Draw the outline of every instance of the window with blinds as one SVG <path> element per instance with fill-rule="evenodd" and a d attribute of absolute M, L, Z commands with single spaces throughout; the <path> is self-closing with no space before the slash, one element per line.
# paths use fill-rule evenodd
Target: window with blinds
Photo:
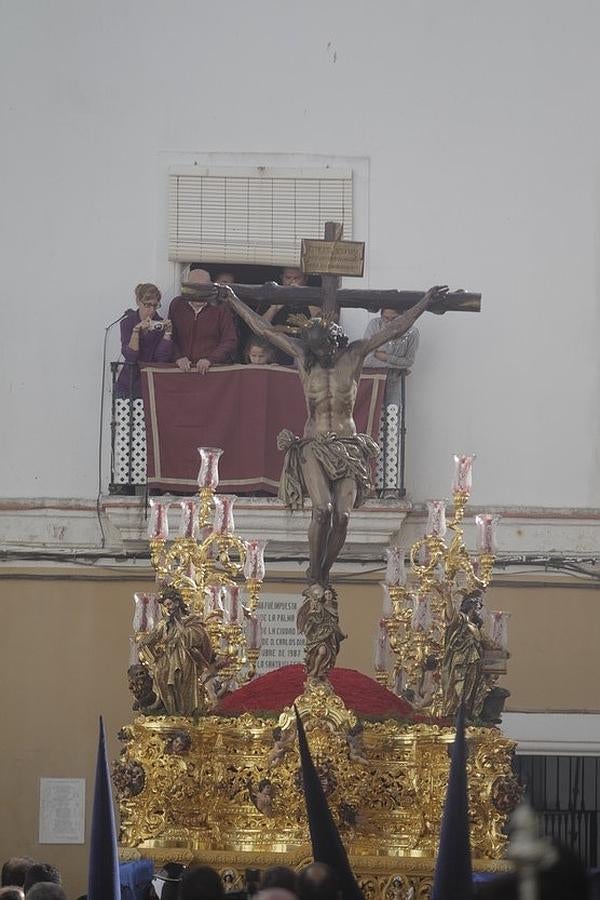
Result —
<path fill-rule="evenodd" d="M 254 169 L 182 167 L 170 170 L 168 218 L 169 259 L 184 262 L 216 261 L 242 264 L 271 265 L 298 265 L 300 257 L 300 242 L 302 238 L 323 238 L 325 221 L 334 221 L 343 223 L 345 239 L 352 239 L 352 172 L 348 169 Z"/>

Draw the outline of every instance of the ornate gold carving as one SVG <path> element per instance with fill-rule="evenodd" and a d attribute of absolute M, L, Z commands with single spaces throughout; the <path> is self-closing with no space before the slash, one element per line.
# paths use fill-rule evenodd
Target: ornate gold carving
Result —
<path fill-rule="evenodd" d="M 285 709 L 276 723 L 247 714 L 231 719 L 208 716 L 196 720 L 180 717 L 139 717 L 123 735 L 126 744 L 118 765 L 143 768 L 145 786 L 135 797 L 120 789 L 121 843 L 155 856 L 158 851 L 175 860 L 175 854 L 213 854 L 220 850 L 235 869 L 235 854 L 252 854 L 253 864 L 270 853 L 274 862 L 288 862 L 307 847 L 308 837 L 297 744 L 292 736 L 295 725 L 293 709 Z M 304 721 L 314 760 L 331 808 L 352 857 L 415 857 L 434 858 L 449 768 L 448 746 L 454 739 L 454 729 L 433 725 L 403 725 L 395 721 L 359 723 L 327 684 L 311 682 L 296 703 Z M 502 833 L 512 778 L 510 760 L 513 744 L 492 728 L 468 728 L 469 780 L 473 854 L 476 859 L 496 858 L 503 850 L 505 839 Z M 385 891 L 395 889 L 387 879 Z M 377 897 L 384 888 L 377 881 Z"/>

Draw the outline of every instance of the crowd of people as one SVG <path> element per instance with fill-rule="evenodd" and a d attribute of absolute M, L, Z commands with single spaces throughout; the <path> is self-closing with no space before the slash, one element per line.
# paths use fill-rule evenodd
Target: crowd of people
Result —
<path fill-rule="evenodd" d="M 1 874 L 0 900 L 24 900 L 25 895 L 29 900 L 67 900 L 62 884 L 60 873 L 54 865 L 36 861 L 30 857 L 12 857 L 3 864 Z"/>
<path fill-rule="evenodd" d="M 227 876 L 234 873 L 226 872 L 222 878 L 216 870 L 208 866 L 193 865 L 185 869 L 177 864 L 169 864 L 145 888 L 145 900 L 250 900 L 344 900 L 337 873 L 325 863 L 316 862 L 309 865 L 299 872 L 285 866 L 275 866 L 264 871 L 261 876 L 258 870 L 249 870 L 243 890 L 235 890 L 236 886 Z M 1 900 L 67 900 L 58 869 L 49 863 L 39 863 L 28 857 L 13 857 L 2 866 Z M 539 900 L 583 900 L 597 896 L 597 878 L 588 877 L 582 864 L 574 854 L 564 848 L 560 848 L 552 865 L 538 872 L 537 884 Z M 474 886 L 473 897 L 483 900 L 515 900 L 520 894 L 520 884 L 515 874 L 495 877 Z M 453 897 L 457 894 L 451 888 L 447 896 Z M 82 895 L 76 900 L 87 900 L 87 895 Z M 393 892 L 389 896 L 402 896 Z"/>
<path fill-rule="evenodd" d="M 312 863 L 298 873 L 288 867 L 278 866 L 267 869 L 259 880 L 255 882 L 249 879 L 244 890 L 226 894 L 223 882 L 215 870 L 207 866 L 192 866 L 184 872 L 179 883 L 172 892 L 166 894 L 162 891 L 161 900 L 222 900 L 226 897 L 233 898 L 252 896 L 259 900 L 342 900 L 336 873 L 328 866 L 322 863 Z"/>
<path fill-rule="evenodd" d="M 194 865 L 182 871 L 180 866 L 168 866 L 147 886 L 145 900 L 201 900 L 241 900 L 252 895 L 259 900 L 342 900 L 335 871 L 323 863 L 313 863 L 298 873 L 290 868 L 279 866 L 267 869 L 259 880 L 255 881 L 249 878 L 243 890 L 226 892 L 224 881 L 215 869 L 208 866 Z M 28 857 L 13 857 L 3 864 L 0 894 L 0 900 L 60 900 L 67 900 L 58 869 L 49 863 L 38 863 Z M 86 894 L 77 899 L 86 900 Z"/>
<path fill-rule="evenodd" d="M 195 285 L 210 284 L 213 280 L 207 269 L 197 268 L 186 274 L 181 294 L 171 300 L 166 318 L 160 317 L 161 292 L 153 283 L 140 283 L 135 289 L 136 309 L 129 311 L 121 321 L 121 351 L 126 364 L 119 374 L 116 387 L 117 397 L 141 397 L 138 363 L 172 363 L 184 372 L 193 372 L 204 375 L 214 366 L 241 363 L 255 365 L 293 365 L 293 360 L 266 340 L 253 334 L 242 320 L 233 313 L 228 305 L 201 302 L 193 292 Z M 367 360 L 367 366 L 388 369 L 387 402 L 395 402 L 399 381 L 399 374 L 413 365 L 418 343 L 418 330 L 413 327 L 403 338 L 385 345 Z M 293 316 L 301 315 L 309 318 L 319 314 L 319 309 L 305 304 L 293 307 L 264 303 L 257 307 L 256 312 L 272 325 L 284 328 L 293 324 Z M 302 288 L 308 280 L 300 268 L 291 266 L 283 269 L 280 276 L 281 285 Z M 395 309 L 382 309 L 380 317 L 368 323 L 365 337 L 371 336 L 400 314 Z M 216 273 L 216 283 L 235 285 L 235 276 L 230 270 Z"/>

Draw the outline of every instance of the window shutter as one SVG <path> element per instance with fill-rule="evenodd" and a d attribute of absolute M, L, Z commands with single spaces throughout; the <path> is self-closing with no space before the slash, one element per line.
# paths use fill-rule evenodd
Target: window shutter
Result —
<path fill-rule="evenodd" d="M 169 259 L 184 262 L 216 261 L 226 263 L 269 265 L 293 265 L 299 263 L 301 238 L 323 238 L 326 220 L 343 223 L 345 239 L 352 239 L 352 170 L 312 169 L 203 169 L 199 167 L 181 167 L 169 171 Z"/>

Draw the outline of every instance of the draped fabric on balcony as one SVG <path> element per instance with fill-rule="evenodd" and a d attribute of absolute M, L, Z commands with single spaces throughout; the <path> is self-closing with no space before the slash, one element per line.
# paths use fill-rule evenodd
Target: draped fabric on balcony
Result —
<path fill-rule="evenodd" d="M 301 436 L 306 418 L 306 407 L 298 374 L 294 369 L 278 366 L 231 366 L 215 367 L 205 376 L 182 372 L 172 366 L 142 365 L 142 386 L 146 416 L 147 448 L 147 481 L 149 487 L 178 493 L 193 493 L 197 488 L 196 478 L 199 466 L 198 446 L 221 447 L 224 451 L 220 463 L 220 492 L 253 493 L 260 490 L 276 495 L 284 456 L 276 447 L 276 436 L 284 427 Z M 379 373 L 364 374 L 360 381 L 355 409 L 356 428 L 377 440 L 386 374 Z"/>

